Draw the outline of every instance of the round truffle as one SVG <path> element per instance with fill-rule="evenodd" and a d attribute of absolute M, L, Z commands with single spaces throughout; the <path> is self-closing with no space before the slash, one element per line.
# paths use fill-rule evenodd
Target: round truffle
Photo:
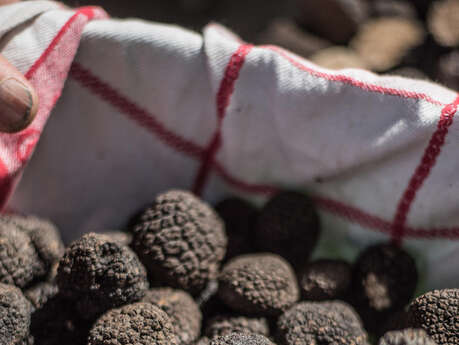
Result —
<path fill-rule="evenodd" d="M 365 23 L 351 42 L 351 45 L 372 70 L 380 72 L 386 71 L 399 65 L 410 51 L 423 43 L 425 34 L 422 26 L 416 20 L 400 17 L 385 17 L 371 20 Z"/>
<path fill-rule="evenodd" d="M 300 286 L 303 297 L 308 300 L 319 301 L 337 299 L 344 297 L 347 294 L 351 284 L 352 278 L 352 268 L 350 264 L 341 260 L 333 260 L 323 259 L 309 263 L 300 275 Z"/>
<path fill-rule="evenodd" d="M 459 344 L 459 289 L 445 289 L 443 290 L 436 290 L 428 292 L 416 298 L 410 305 L 409 309 L 413 326 L 424 329 L 433 340 L 439 345 L 452 345 Z"/>
<path fill-rule="evenodd" d="M 258 213 L 258 210 L 252 205 L 246 201 L 236 197 L 232 197 L 222 201 L 216 205 L 215 209 L 225 223 L 225 227 L 228 238 L 228 244 L 225 259 L 227 260 L 233 257 L 254 252 L 253 240 L 251 237 Z"/>
<path fill-rule="evenodd" d="M 58 273 L 56 279 L 61 293 L 74 300 L 81 315 L 87 318 L 93 318 L 109 309 L 140 300 L 148 287 L 147 275 L 145 269 L 133 251 L 127 247 L 112 241 L 106 236 L 99 234 L 89 233 L 72 243 L 59 263 Z"/>
<path fill-rule="evenodd" d="M 381 337 L 378 344 L 381 345 L 437 345 L 427 334 L 424 330 L 420 329 L 406 329 L 404 330 L 387 332 L 383 337 Z"/>
<path fill-rule="evenodd" d="M 237 257 L 231 260 L 224 267 L 219 278 L 219 289 L 218 293 L 221 300 L 229 307 L 238 312 L 263 316 L 274 316 L 278 315 L 295 303 L 299 298 L 299 293 L 298 284 L 292 268 L 283 258 L 274 254 L 269 254 L 264 253 L 260 254 L 245 255 Z"/>
<path fill-rule="evenodd" d="M 415 290 L 418 278 L 417 270 L 414 259 L 403 249 L 391 244 L 379 244 L 367 248 L 358 258 L 354 266 L 353 279 L 353 297 L 356 306 L 365 323 L 367 328 L 374 330 L 378 328 L 392 312 L 402 309 L 411 299 Z"/>
<path fill-rule="evenodd" d="M 51 298 L 57 295 L 58 291 L 58 288 L 56 284 L 48 282 L 41 282 L 24 291 L 25 297 L 30 301 L 32 305 L 34 310 L 42 308 L 45 303 Z"/>
<path fill-rule="evenodd" d="M 104 314 L 96 321 L 89 334 L 88 341 L 88 345 L 149 345 L 153 344 L 158 345 L 177 345 L 179 344 L 174 333 L 172 324 L 166 313 L 156 306 L 150 303 L 134 303 L 117 309 L 113 309 Z"/>
<path fill-rule="evenodd" d="M 315 209 L 310 199 L 301 193 L 291 192 L 283 192 L 273 197 L 264 207 L 259 217 L 255 233 L 257 247 L 263 251 L 276 253 L 287 259 L 294 267 L 302 267 L 307 261 L 311 253 L 317 242 L 319 234 L 319 218 Z"/>
<path fill-rule="evenodd" d="M 459 1 L 455 0 L 434 1 L 428 13 L 428 26 L 430 31 L 438 44 L 447 47 L 454 47 L 459 45 Z"/>
<path fill-rule="evenodd" d="M 154 279 L 176 288 L 184 289 L 194 295 L 203 290 L 209 281 L 216 278 L 220 264 L 225 254 L 227 241 L 222 220 L 210 206 L 200 200 L 192 194 L 186 191 L 172 190 L 159 195 L 152 206 L 145 211 L 140 218 L 139 222 L 133 229 L 134 234 L 132 246 Z"/>
<path fill-rule="evenodd" d="M 26 342 L 29 336 L 29 329 L 32 307 L 28 300 L 25 298 L 20 289 L 12 285 L 0 284 L 0 344 L 10 345 L 20 344 Z"/>
<path fill-rule="evenodd" d="M 141 301 L 154 304 L 166 312 L 172 322 L 174 332 L 177 336 L 180 344 L 189 344 L 196 340 L 200 335 L 202 315 L 199 307 L 190 295 L 183 291 L 169 288 L 155 288 L 147 291 L 145 296 Z"/>
<path fill-rule="evenodd" d="M 257 334 L 233 333 L 231 334 L 215 338 L 210 341 L 210 345 L 276 345 L 267 338 L 261 335 Z"/>
<path fill-rule="evenodd" d="M 283 314 L 278 320 L 278 342 L 282 345 L 308 345 L 312 344 L 331 345 L 367 345 L 367 335 L 356 312 L 350 306 L 343 302 L 337 301 L 332 302 L 303 302 L 294 306 Z"/>
<path fill-rule="evenodd" d="M 46 272 L 45 264 L 40 259 L 38 254 L 29 236 L 13 224 L 2 222 L 0 220 L 0 283 L 15 285 L 21 288 L 25 287 L 29 283 L 36 278 L 43 276 Z"/>
<path fill-rule="evenodd" d="M 267 320 L 264 318 L 251 318 L 243 316 L 219 315 L 210 320 L 207 325 L 205 331 L 206 336 L 210 338 L 227 335 L 233 333 L 249 333 L 260 334 L 265 336 L 269 336 L 269 328 Z"/>

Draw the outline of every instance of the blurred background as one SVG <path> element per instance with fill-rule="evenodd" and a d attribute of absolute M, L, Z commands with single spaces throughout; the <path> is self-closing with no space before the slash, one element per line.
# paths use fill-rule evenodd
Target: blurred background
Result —
<path fill-rule="evenodd" d="M 258 44 L 276 44 L 288 49 L 322 66 L 333 69 L 348 68 L 362 68 L 385 74 L 400 75 L 423 79 L 429 79 L 459 90 L 459 0 L 129 0 L 64 0 L 70 6 L 100 5 L 114 17 L 126 18 L 135 17 L 158 22 L 177 24 L 196 31 L 201 31 L 204 25 L 211 21 L 216 21 L 228 27 L 247 41 Z"/>

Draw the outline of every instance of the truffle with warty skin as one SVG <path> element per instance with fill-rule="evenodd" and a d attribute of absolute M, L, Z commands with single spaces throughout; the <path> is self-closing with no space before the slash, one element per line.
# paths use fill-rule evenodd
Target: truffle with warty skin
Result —
<path fill-rule="evenodd" d="M 297 280 L 293 270 L 289 263 L 279 256 L 271 253 L 262 253 L 258 254 L 244 255 L 232 259 L 224 266 L 219 277 L 219 289 L 218 294 L 221 300 L 229 307 L 235 311 L 250 315 L 269 316 L 275 316 L 280 314 L 296 302 L 299 298 L 299 292 Z"/>
<path fill-rule="evenodd" d="M 12 285 L 0 284 L 0 345 L 17 345 L 26 343 L 29 338 L 29 330 L 32 307 L 29 301 L 25 298 L 20 289 Z"/>
<path fill-rule="evenodd" d="M 157 196 L 152 206 L 141 215 L 140 219 L 133 229 L 133 241 L 132 246 L 150 273 L 152 279 L 159 281 L 175 288 L 179 288 L 196 295 L 206 287 L 207 283 L 217 277 L 220 265 L 225 255 L 227 241 L 223 222 L 214 210 L 207 204 L 189 192 L 177 190 L 171 190 Z"/>
<path fill-rule="evenodd" d="M 406 251 L 399 247 L 391 244 L 378 244 L 366 248 L 359 256 L 354 266 L 352 290 L 354 303 L 366 326 L 370 330 L 375 331 L 381 326 L 392 313 L 401 309 L 409 302 L 413 295 L 417 284 L 418 276 L 416 265 L 414 260 Z"/>
<path fill-rule="evenodd" d="M 175 290 L 171 288 L 154 288 L 147 291 L 141 302 L 145 302 L 154 304 L 163 310 L 170 318 L 173 326 L 174 332 L 177 336 L 180 344 L 184 345 L 189 344 L 196 340 L 199 337 L 201 328 L 202 315 L 199 307 L 190 295 L 184 291 L 180 290 Z"/>
<path fill-rule="evenodd" d="M 338 301 L 331 302 L 302 302 L 294 306 L 285 312 L 278 320 L 277 325 L 278 331 L 277 338 L 280 345 L 308 345 L 312 344 L 331 345 L 367 345 L 367 335 L 356 312 L 349 305 L 344 302 Z"/>
<path fill-rule="evenodd" d="M 26 290 L 24 292 L 25 297 L 30 301 L 32 305 L 34 310 L 42 308 L 45 303 L 51 298 L 52 298 L 58 294 L 58 288 L 56 284 L 49 282 L 40 282 Z"/>
<path fill-rule="evenodd" d="M 352 281 L 352 266 L 348 263 L 342 260 L 320 259 L 307 264 L 300 275 L 299 280 L 300 288 L 304 299 L 316 301 L 340 299 L 347 295 L 349 289 Z"/>
<path fill-rule="evenodd" d="M 259 334 L 233 333 L 231 334 L 211 339 L 210 345 L 276 345 L 267 338 Z"/>
<path fill-rule="evenodd" d="M 210 319 L 205 329 L 205 335 L 210 338 L 218 336 L 222 336 L 233 333 L 249 333 L 260 334 L 269 337 L 269 330 L 268 321 L 264 318 L 252 318 L 244 316 L 228 315 L 220 315 Z"/>
<path fill-rule="evenodd" d="M 411 302 L 409 309 L 412 326 L 418 328 L 424 329 L 433 340 L 439 345 L 454 345 L 459 344 L 459 289 L 445 289 L 441 290 L 436 290 L 428 292 L 418 297 Z"/>
<path fill-rule="evenodd" d="M 420 329 L 405 329 L 403 330 L 387 332 L 384 336 L 380 338 L 378 345 L 437 345 L 427 334 L 424 330 Z"/>
<path fill-rule="evenodd" d="M 89 333 L 88 341 L 88 345 L 177 345 L 179 344 L 174 333 L 172 324 L 170 319 L 166 313 L 158 307 L 150 303 L 145 303 L 139 302 L 110 310 L 99 318 L 95 323 Z"/>
<path fill-rule="evenodd" d="M 60 262 L 56 279 L 60 292 L 67 297 L 75 301 L 78 310 L 82 316 L 89 319 L 94 318 L 109 309 L 140 300 L 144 296 L 148 286 L 146 270 L 133 251 L 129 248 L 111 240 L 106 235 L 89 233 L 74 242 L 69 246 Z"/>
<path fill-rule="evenodd" d="M 310 199 L 302 193 L 292 192 L 280 192 L 265 204 L 261 212 L 255 230 L 255 238 L 257 247 L 262 251 L 275 253 L 285 258 L 295 267 L 301 267 L 306 263 L 316 244 L 319 236 L 319 217 Z"/>

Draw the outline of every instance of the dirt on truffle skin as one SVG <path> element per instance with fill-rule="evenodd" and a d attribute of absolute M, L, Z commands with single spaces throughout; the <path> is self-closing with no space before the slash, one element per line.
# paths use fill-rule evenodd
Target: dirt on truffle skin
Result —
<path fill-rule="evenodd" d="M 141 260 L 147 268 L 153 279 L 196 295 L 206 287 L 207 283 L 217 277 L 220 264 L 225 255 L 227 241 L 223 222 L 212 208 L 192 194 L 185 191 L 173 190 L 161 194 L 157 197 L 152 207 L 148 208 L 140 217 L 140 221 L 133 229 L 134 236 L 132 246 Z"/>
<path fill-rule="evenodd" d="M 403 249 L 391 244 L 380 244 L 369 247 L 361 253 L 354 265 L 353 282 L 352 293 L 353 291 L 353 301 L 368 330 L 375 331 L 380 327 L 392 313 L 403 308 L 413 296 L 416 286 L 418 278 L 417 270 L 414 259 Z"/>
<path fill-rule="evenodd" d="M 352 266 L 347 262 L 340 260 L 321 259 L 310 263 L 305 268 L 300 275 L 299 282 L 301 291 L 304 299 L 316 301 L 339 299 L 343 297 L 347 294 L 351 284 L 352 278 Z"/>
<path fill-rule="evenodd" d="M 189 344 L 196 340 L 200 335 L 202 315 L 199 307 L 190 295 L 183 291 L 169 288 L 155 288 L 147 291 L 145 296 L 141 301 L 154 304 L 163 310 L 171 319 L 174 330 L 174 332 L 178 336 L 179 344 L 184 345 Z"/>
<path fill-rule="evenodd" d="M 404 330 L 387 332 L 379 341 L 378 345 L 437 345 L 427 334 L 424 330 L 420 329 L 406 329 Z"/>
<path fill-rule="evenodd" d="M 43 276 L 46 272 L 46 268 L 44 264 L 40 259 L 38 254 L 29 236 L 13 224 L 8 224 L 4 222 L 0 222 L 0 283 L 15 285 L 22 288 L 31 282 L 36 278 Z"/>
<path fill-rule="evenodd" d="M 439 345 L 452 345 L 459 344 L 459 289 L 445 289 L 443 290 L 436 290 L 428 292 L 416 298 L 410 305 L 409 309 L 413 326 L 424 329 L 435 342 Z"/>
<path fill-rule="evenodd" d="M 258 248 L 266 252 L 273 252 L 285 258 L 295 267 L 302 267 L 307 261 L 318 240 L 319 234 L 319 217 L 311 201 L 303 194 L 295 192 L 282 192 L 274 197 L 264 206 L 258 219 L 257 225 L 255 229 L 255 240 Z"/>
<path fill-rule="evenodd" d="M 30 302 L 25 298 L 20 289 L 12 285 L 0 284 L 0 345 L 13 345 L 25 343 L 29 336 L 29 328 L 32 308 Z"/>
<path fill-rule="evenodd" d="M 243 316 L 219 315 L 210 320 L 209 321 L 205 329 L 205 335 L 210 338 L 218 336 L 222 336 L 233 333 L 249 333 L 260 334 L 265 336 L 269 336 L 269 328 L 267 320 L 264 318 L 251 318 Z"/>
<path fill-rule="evenodd" d="M 235 311 L 250 315 L 269 316 L 275 316 L 280 314 L 296 302 L 299 298 L 299 292 L 297 280 L 292 268 L 284 259 L 277 255 L 268 253 L 244 255 L 232 259 L 223 268 L 219 278 L 219 289 L 218 294 L 221 300 L 229 307 Z"/>
<path fill-rule="evenodd" d="M 367 345 L 367 335 L 356 312 L 350 306 L 343 302 L 337 301 L 332 302 L 303 302 L 296 305 L 287 311 L 279 318 L 277 323 L 278 331 L 277 337 L 279 345 L 308 345 L 312 344 L 331 345 Z"/>
<path fill-rule="evenodd" d="M 78 310 L 82 316 L 89 319 L 94 318 L 109 309 L 140 300 L 148 289 L 147 272 L 133 251 L 128 247 L 112 241 L 106 236 L 99 234 L 89 233 L 71 244 L 59 264 L 56 280 L 62 294 L 75 301 Z"/>
<path fill-rule="evenodd" d="M 121 308 L 110 310 L 98 319 L 90 331 L 88 339 L 88 345 L 177 345 L 179 344 L 174 333 L 172 324 L 170 319 L 165 312 L 156 306 L 150 303 L 143 303 L 139 302 L 121 307 Z"/>
<path fill-rule="evenodd" d="M 210 341 L 210 345 L 276 345 L 265 337 L 259 334 L 232 333 L 232 334 L 214 338 Z"/>

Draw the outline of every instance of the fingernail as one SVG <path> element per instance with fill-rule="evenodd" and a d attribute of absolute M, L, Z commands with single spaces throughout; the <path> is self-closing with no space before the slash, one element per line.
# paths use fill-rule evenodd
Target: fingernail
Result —
<path fill-rule="evenodd" d="M 0 131 L 9 132 L 14 132 L 23 129 L 30 121 L 33 104 L 33 97 L 31 92 L 25 84 L 14 78 L 8 78 L 0 82 Z"/>

